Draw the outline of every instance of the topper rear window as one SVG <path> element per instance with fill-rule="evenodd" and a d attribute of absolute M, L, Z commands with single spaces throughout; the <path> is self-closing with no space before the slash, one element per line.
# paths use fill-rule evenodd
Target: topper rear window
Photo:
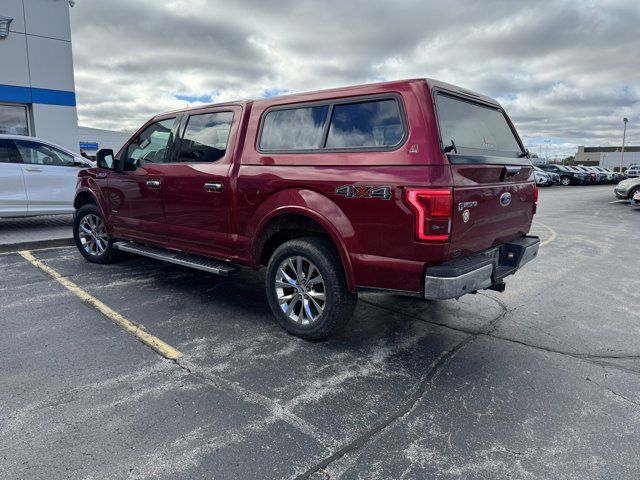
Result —
<path fill-rule="evenodd" d="M 342 100 L 318 104 L 305 105 L 298 107 L 289 106 L 272 108 L 264 115 L 259 138 L 259 151 L 271 152 L 346 151 L 360 150 L 377 151 L 391 150 L 398 147 L 406 137 L 406 131 L 403 111 L 399 101 L 395 96 L 377 97 L 368 97 Z"/>
<path fill-rule="evenodd" d="M 470 101 L 438 92 L 435 99 L 442 147 L 446 151 L 455 151 L 459 154 L 518 157 L 523 152 L 503 112 L 498 108 Z"/>

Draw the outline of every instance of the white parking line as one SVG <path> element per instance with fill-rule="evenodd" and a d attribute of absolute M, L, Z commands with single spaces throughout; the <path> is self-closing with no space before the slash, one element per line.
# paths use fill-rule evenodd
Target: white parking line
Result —
<path fill-rule="evenodd" d="M 541 241 L 540 246 L 544 246 L 549 244 L 554 241 L 557 237 L 557 232 L 547 225 L 544 224 L 536 221 L 536 225 L 538 225 L 542 227 L 547 229 L 550 233 L 550 237 L 542 242 Z"/>

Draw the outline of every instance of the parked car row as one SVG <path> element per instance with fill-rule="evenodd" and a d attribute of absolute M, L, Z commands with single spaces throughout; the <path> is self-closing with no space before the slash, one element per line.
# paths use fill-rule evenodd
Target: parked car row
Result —
<path fill-rule="evenodd" d="M 568 166 L 552 164 L 536 166 L 536 182 L 540 185 L 551 185 L 555 183 L 554 178 L 558 176 L 558 183 L 564 186 L 572 185 L 617 183 L 626 178 L 625 173 L 615 172 L 607 167 L 595 166 Z M 544 179 L 545 174 L 550 178 Z"/>

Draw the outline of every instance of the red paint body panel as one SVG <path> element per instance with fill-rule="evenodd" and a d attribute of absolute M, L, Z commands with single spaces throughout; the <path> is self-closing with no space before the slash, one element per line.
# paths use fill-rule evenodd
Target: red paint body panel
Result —
<path fill-rule="evenodd" d="M 81 176 L 78 192 L 90 191 L 105 213 L 110 233 L 118 237 L 229 260 L 256 268 L 260 268 L 261 236 L 271 221 L 281 215 L 301 215 L 313 220 L 329 235 L 341 255 L 350 291 L 365 287 L 420 292 L 425 268 L 444 262 L 454 256 L 464 256 L 525 234 L 530 227 L 533 211 L 533 185 L 530 166 L 506 182 L 500 181 L 502 166 L 450 165 L 447 156 L 442 154 L 432 94 L 433 89 L 445 89 L 462 94 L 468 93 L 455 87 L 430 80 L 416 79 L 292 95 L 249 102 L 237 102 L 168 113 L 152 118 L 139 132 L 152 122 L 161 119 L 215 111 L 234 111 L 234 118 L 226 155 L 216 163 L 202 164 L 174 163 L 146 165 L 133 172 L 120 173 L 97 168 Z M 351 151 L 288 153 L 261 153 L 257 148 L 262 117 L 270 107 L 382 94 L 396 96 L 401 103 L 406 122 L 406 136 L 398 148 L 388 151 Z M 428 188 L 453 188 L 453 213 L 451 223 L 451 242 L 430 243 L 416 239 L 414 211 L 405 202 L 404 191 L 407 187 Z M 350 198 L 336 194 L 336 189 L 345 185 L 388 187 L 391 198 Z M 469 222 L 464 223 L 456 204 L 468 201 L 478 202 Z M 512 194 L 512 208 L 501 208 L 498 199 L 506 190 Z M 224 188 L 214 193 L 204 190 L 203 183 L 220 182 Z M 146 187 L 147 179 L 159 179 L 162 188 L 156 190 Z M 107 175 L 96 183 L 96 172 Z M 473 95 L 485 102 L 495 102 L 483 96 Z M 126 146 L 117 155 L 124 155 Z"/>

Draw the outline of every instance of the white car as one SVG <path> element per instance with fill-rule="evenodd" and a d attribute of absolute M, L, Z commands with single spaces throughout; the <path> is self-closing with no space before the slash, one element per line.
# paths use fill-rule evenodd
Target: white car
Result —
<path fill-rule="evenodd" d="M 91 161 L 54 143 L 34 137 L 0 134 L 0 217 L 13 217 L 73 213 L 73 202 L 77 178 L 79 169 L 94 166 Z"/>
<path fill-rule="evenodd" d="M 536 183 L 539 186 L 549 186 L 553 185 L 553 182 L 549 175 L 545 172 L 537 167 L 534 167 L 534 175 Z"/>
<path fill-rule="evenodd" d="M 625 173 L 628 178 L 635 178 L 640 176 L 640 167 L 638 166 L 631 166 L 631 167 L 627 169 Z"/>

